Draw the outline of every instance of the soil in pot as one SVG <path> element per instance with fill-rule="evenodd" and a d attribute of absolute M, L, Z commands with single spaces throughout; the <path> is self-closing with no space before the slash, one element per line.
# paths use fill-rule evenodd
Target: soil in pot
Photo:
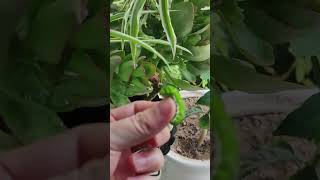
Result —
<path fill-rule="evenodd" d="M 202 115 L 197 113 L 185 119 L 183 123 L 177 127 L 177 131 L 175 135 L 176 139 L 174 143 L 171 147 L 171 150 L 185 157 L 193 159 L 202 160 L 209 160 L 210 158 L 210 131 L 206 134 L 204 139 L 200 146 L 198 146 L 199 139 L 201 135 L 201 130 L 199 126 L 199 119 Z M 196 101 L 200 98 L 186 98 L 185 101 L 186 109 L 188 109 L 195 105 Z M 208 107 L 201 107 L 204 111 L 208 111 Z"/>
<path fill-rule="evenodd" d="M 286 113 L 271 113 L 251 115 L 233 118 L 237 126 L 238 132 L 238 136 L 240 141 L 241 163 L 245 166 L 241 166 L 241 180 L 289 180 L 291 176 L 304 166 L 305 163 L 312 159 L 315 154 L 316 146 L 309 141 L 299 138 L 280 136 L 273 136 L 272 132 L 275 130 L 286 116 Z M 294 160 L 290 160 L 290 156 L 281 153 L 281 151 L 266 151 L 271 149 L 275 150 L 273 144 L 278 141 L 285 141 L 293 148 L 294 154 L 300 161 L 300 163 L 295 162 Z"/>

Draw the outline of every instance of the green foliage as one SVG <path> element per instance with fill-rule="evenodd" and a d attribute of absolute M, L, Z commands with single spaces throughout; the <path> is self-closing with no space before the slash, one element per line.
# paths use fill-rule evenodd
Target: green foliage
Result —
<path fill-rule="evenodd" d="M 213 2 L 213 11 L 210 18 L 213 20 L 212 33 L 212 41 L 211 58 L 213 58 L 211 69 L 213 77 L 216 81 L 215 85 L 222 91 L 235 90 L 245 91 L 251 93 L 264 93 L 275 92 L 290 89 L 299 89 L 319 85 L 319 52 L 320 43 L 319 38 L 320 28 L 320 7 L 318 1 L 309 0 L 305 1 L 299 0 L 292 1 L 288 0 L 278 1 L 277 0 L 265 1 L 254 0 L 250 1 L 225 0 Z M 294 136 L 311 139 L 319 143 L 319 136 L 317 133 L 319 128 L 319 114 L 316 109 L 319 107 L 319 95 L 315 95 L 306 101 L 304 105 L 289 115 L 274 134 Z M 227 168 L 221 160 L 220 165 L 221 169 L 217 168 L 216 173 L 219 179 L 236 179 L 233 168 Z M 313 164 L 304 169 L 291 179 L 319 179 L 307 172 L 314 172 L 314 164 Z M 219 130 L 216 134 L 221 145 L 220 150 L 222 159 L 230 158 L 224 153 L 223 144 L 235 141 L 230 139 L 225 139 Z M 214 112 L 213 123 L 215 129 L 219 122 Z M 231 124 L 224 123 L 224 127 L 231 128 Z M 238 160 L 234 157 L 234 163 Z M 234 167 L 238 164 L 233 164 Z"/>
<path fill-rule="evenodd" d="M 214 21 L 213 32 L 213 56 L 215 56 L 213 63 L 218 63 L 214 68 L 215 77 L 218 82 L 226 85 L 231 89 L 237 89 L 263 92 L 267 89 L 270 91 L 277 91 L 285 89 L 299 88 L 299 86 L 295 86 L 282 81 L 289 80 L 294 83 L 299 83 L 304 85 L 309 81 L 308 77 L 311 73 L 312 65 L 305 66 L 303 62 L 309 63 L 311 57 L 319 55 L 317 36 L 319 29 L 320 16 L 317 7 L 313 7 L 310 3 L 303 3 L 299 1 L 292 2 L 287 0 L 279 2 L 274 0 L 269 2 L 261 1 L 238 1 L 229 0 L 217 5 L 217 11 L 213 12 Z M 279 44 L 290 44 L 287 47 L 287 53 L 291 53 L 293 57 L 291 61 L 297 62 L 294 66 L 294 70 L 298 74 L 295 80 L 289 79 L 290 76 L 282 76 L 285 70 L 289 71 L 289 67 L 278 67 L 279 63 L 275 60 L 284 58 L 273 52 L 284 51 L 279 48 Z M 247 72 L 245 76 L 232 75 L 226 76 L 227 73 L 236 72 L 232 70 L 224 71 L 228 65 L 220 63 L 218 59 L 223 59 L 235 62 L 235 58 L 243 62 L 252 64 L 253 69 L 258 69 L 259 71 L 255 71 Z M 273 77 L 271 78 L 263 77 L 259 74 L 270 75 L 268 71 L 261 70 L 261 68 L 272 68 L 272 76 L 279 76 L 284 78 Z M 243 63 L 238 63 L 231 66 L 237 69 L 243 69 Z M 256 83 L 264 78 L 263 83 Z M 262 88 L 251 87 L 253 84 Z M 301 61 L 298 60 L 305 59 Z"/>
<path fill-rule="evenodd" d="M 318 109 L 320 105 L 320 94 L 316 94 L 309 98 L 301 107 L 297 109 L 286 117 L 286 118 L 280 126 L 275 132 L 275 135 L 284 135 L 293 136 L 311 139 L 317 141 L 315 142 L 320 142 L 320 132 L 318 131 L 320 127 L 320 113 Z"/>
<path fill-rule="evenodd" d="M 36 0 L 31 3 L 14 1 L 5 4 L 6 11 L 11 13 L 12 22 L 9 26 L 5 25 L 1 28 L 7 33 L 6 37 L 7 41 L 1 41 L 0 84 L 0 99 L 1 131 L 1 137 L 5 138 L 7 144 L 6 149 L 31 143 L 41 138 L 53 135 L 65 130 L 64 124 L 57 114 L 58 112 L 69 111 L 82 106 L 100 106 L 102 100 L 107 104 L 108 89 L 106 76 L 107 72 L 106 61 L 107 36 L 104 25 L 104 1 L 98 0 L 83 1 L 77 0 L 65 1 L 61 0 L 53 1 L 40 1 Z M 2 52 L 6 52 L 3 56 Z"/>
<path fill-rule="evenodd" d="M 111 74 L 111 102 L 113 107 L 119 106 L 128 103 L 132 97 L 140 96 L 144 99 L 152 100 L 159 92 L 163 84 L 171 84 L 182 90 L 195 90 L 204 88 L 208 88 L 209 78 L 206 78 L 210 71 L 209 67 L 210 57 L 210 21 L 208 21 L 210 14 L 209 10 L 202 9 L 207 1 L 203 1 L 198 4 L 191 2 L 160 0 L 162 1 L 146 1 L 140 12 L 141 16 L 137 16 L 137 12 L 134 5 L 139 1 L 133 0 L 127 1 L 114 1 L 112 5 L 110 16 L 111 26 L 110 52 L 116 52 L 111 54 L 110 63 L 112 66 L 110 70 Z M 137 70 L 144 64 L 148 64 L 148 69 L 143 69 Z M 132 29 L 136 30 L 134 34 L 127 33 Z M 134 74 L 141 75 L 135 78 Z M 136 49 L 131 47 L 134 43 Z M 149 74 L 143 78 L 142 75 Z M 137 23 L 128 23 L 129 21 Z M 146 70 L 152 70 L 147 73 Z"/>
<path fill-rule="evenodd" d="M 217 145 L 219 146 L 219 159 L 216 166 L 215 173 L 212 173 L 212 179 L 227 180 L 234 179 L 238 177 L 240 163 L 238 139 L 237 139 L 235 126 L 232 121 L 232 120 L 226 112 L 224 108 L 224 104 L 222 100 L 220 95 L 215 88 L 211 97 L 212 101 L 211 103 L 213 118 L 211 118 L 211 123 L 213 126 L 214 131 L 217 138 L 219 140 Z"/>

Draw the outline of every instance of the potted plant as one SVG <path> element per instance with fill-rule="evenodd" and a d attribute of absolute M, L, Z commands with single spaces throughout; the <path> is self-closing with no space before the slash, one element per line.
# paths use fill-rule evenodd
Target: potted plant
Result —
<path fill-rule="evenodd" d="M 210 112 L 209 108 L 210 98 L 210 91 L 206 90 L 202 90 L 200 91 L 181 91 L 180 93 L 186 104 L 187 108 L 186 117 L 184 121 L 181 125 L 177 126 L 177 131 L 174 136 L 175 136 L 175 140 L 171 147 L 169 152 L 166 156 L 165 166 L 164 167 L 161 178 L 170 180 L 171 179 L 177 179 L 179 178 L 188 180 L 195 179 L 210 179 L 210 167 L 211 145 L 210 135 L 209 133 L 210 121 L 209 117 Z"/>
<path fill-rule="evenodd" d="M 110 25 L 110 37 L 110 65 L 111 95 L 110 97 L 111 107 L 115 107 L 123 105 L 136 100 L 147 100 L 156 101 L 160 99 L 159 94 L 163 88 L 170 84 L 178 91 L 183 90 L 194 91 L 207 89 L 210 81 L 210 0 L 196 1 L 144 0 L 115 1 L 111 2 Z M 194 174 L 198 174 L 202 169 L 198 169 Z M 173 179 L 177 176 L 173 176 L 168 179 Z M 160 178 L 159 173 L 154 173 Z M 206 166 L 209 167 L 209 160 Z M 209 169 L 205 170 L 209 173 Z"/>

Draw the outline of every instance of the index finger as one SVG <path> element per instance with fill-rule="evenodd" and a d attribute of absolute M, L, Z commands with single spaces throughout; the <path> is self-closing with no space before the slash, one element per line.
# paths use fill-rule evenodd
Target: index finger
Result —
<path fill-rule="evenodd" d="M 136 101 L 134 102 L 121 107 L 113 109 L 110 111 L 110 115 L 114 120 L 118 120 L 126 118 L 132 116 L 149 108 L 150 108 L 158 102 L 144 101 Z"/>
<path fill-rule="evenodd" d="M 9 176 L 13 179 L 18 180 L 23 179 L 28 179 L 37 180 L 44 179 L 69 172 L 80 167 L 86 162 L 92 159 L 99 159 L 105 157 L 107 154 L 107 150 L 109 138 L 108 125 L 103 123 L 104 124 L 97 124 L 85 126 L 73 129 L 65 134 L 59 135 L 23 148 L 8 153 L 0 157 L 0 180 L 3 177 Z M 1 171 L 6 171 L 1 173 Z"/>

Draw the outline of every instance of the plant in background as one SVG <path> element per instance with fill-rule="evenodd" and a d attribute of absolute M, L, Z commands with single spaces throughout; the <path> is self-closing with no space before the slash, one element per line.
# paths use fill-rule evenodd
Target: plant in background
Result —
<path fill-rule="evenodd" d="M 212 70 L 215 81 L 216 89 L 222 91 L 235 90 L 239 90 L 251 93 L 267 93 L 290 89 L 299 89 L 309 87 L 314 87 L 319 85 L 320 70 L 319 66 L 320 44 L 319 34 L 320 8 L 318 1 L 309 0 L 305 1 L 300 0 L 292 1 L 287 0 L 281 1 L 274 0 L 270 1 L 247 1 L 228 0 L 224 1 L 215 1 L 212 6 L 214 10 L 211 17 L 212 23 L 212 41 L 213 45 L 211 55 L 213 62 Z M 304 137 L 318 141 L 316 132 L 320 129 L 319 122 L 319 117 L 316 109 L 319 105 L 318 96 L 313 96 L 300 108 L 287 117 L 287 118 L 277 131 L 277 134 Z M 219 176 L 223 179 L 235 179 L 237 174 L 231 173 L 240 166 L 239 162 L 237 158 L 231 159 L 229 154 L 221 150 L 221 169 L 217 168 L 216 174 L 231 175 L 229 176 Z M 318 179 L 315 174 L 315 167 L 317 156 L 315 160 L 304 169 L 299 172 L 293 179 Z M 221 144 L 220 149 L 227 149 L 227 143 L 232 144 L 236 139 L 224 139 L 223 135 L 218 133 L 223 131 L 215 131 Z M 214 128 L 217 129 L 216 123 L 219 123 L 219 119 L 214 117 Z M 223 162 L 227 163 L 222 166 Z M 223 127 L 227 127 L 226 123 Z"/>
<path fill-rule="evenodd" d="M 57 113 L 69 111 L 79 107 L 88 106 L 95 106 L 107 105 L 108 88 L 106 74 L 107 36 L 104 20 L 105 2 L 101 0 L 91 0 L 87 1 L 77 0 L 68 1 L 60 0 L 53 1 L 29 1 L 23 2 L 13 1 L 1 3 L 0 8 L 5 18 L 12 18 L 4 21 L 2 25 L 3 35 L 1 43 L 0 60 L 0 133 L 1 144 L 0 150 L 7 149 L 30 143 L 41 138 L 64 131 L 65 126 Z"/>

